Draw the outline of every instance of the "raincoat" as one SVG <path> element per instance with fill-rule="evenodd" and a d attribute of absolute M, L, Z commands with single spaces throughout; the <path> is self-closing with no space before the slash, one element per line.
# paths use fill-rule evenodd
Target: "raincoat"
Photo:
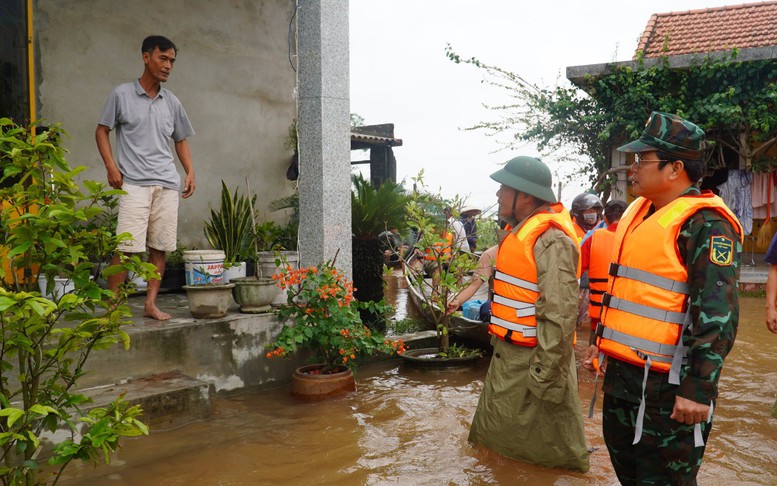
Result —
<path fill-rule="evenodd" d="M 551 228 L 537 239 L 534 249 L 540 295 L 536 303 L 538 345 L 534 347 L 517 346 L 492 337 L 494 351 L 470 431 L 469 440 L 487 447 L 504 456 L 547 467 L 559 467 L 585 472 L 589 469 L 589 455 L 585 441 L 581 405 L 579 399 L 573 342 L 576 324 L 578 285 L 576 274 L 579 256 L 579 246 L 559 229 Z"/>

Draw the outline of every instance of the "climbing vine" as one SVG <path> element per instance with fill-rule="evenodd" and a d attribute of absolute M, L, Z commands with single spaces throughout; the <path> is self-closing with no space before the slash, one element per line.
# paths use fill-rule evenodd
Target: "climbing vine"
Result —
<path fill-rule="evenodd" d="M 651 111 L 671 112 L 692 120 L 703 128 L 713 149 L 709 151 L 711 167 L 723 166 L 723 149 L 732 151 L 756 171 L 768 170 L 777 164 L 774 152 L 777 141 L 777 60 L 739 61 L 739 51 L 733 50 L 720 56 L 701 56 L 694 58 L 687 68 L 673 68 L 667 56 L 649 63 L 639 55 L 633 63 L 610 64 L 602 75 L 585 77 L 577 82 L 580 86 L 547 88 L 536 86 L 517 74 L 474 58 L 464 59 L 448 44 L 445 54 L 452 62 L 471 65 L 485 71 L 485 83 L 504 89 L 507 102 L 487 108 L 497 115 L 495 119 L 476 123 L 468 130 L 483 130 L 490 135 L 507 135 L 507 147 L 532 142 L 544 154 L 553 153 L 562 163 L 575 162 L 579 164 L 578 174 L 587 177 L 599 192 L 606 192 L 615 178 L 610 156 L 612 147 L 639 136 Z"/>

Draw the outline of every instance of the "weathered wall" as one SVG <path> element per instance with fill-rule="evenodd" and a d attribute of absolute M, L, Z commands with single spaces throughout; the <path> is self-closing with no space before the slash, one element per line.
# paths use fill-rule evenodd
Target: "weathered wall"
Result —
<path fill-rule="evenodd" d="M 181 203 L 179 218 L 179 243 L 190 248 L 209 248 L 203 237 L 202 223 L 208 214 L 208 203 L 218 206 L 222 178 L 232 188 L 239 186 L 245 191 L 245 177 L 249 177 L 252 190 L 258 194 L 258 209 L 264 219 L 285 221 L 287 214 L 266 211 L 269 201 L 292 194 L 294 186 L 284 178 L 292 154 L 282 147 L 297 109 L 293 94 L 297 77 L 289 62 L 288 33 L 295 6 L 293 0 L 232 0 L 221 2 L 209 0 L 134 0 L 128 3 L 109 0 L 35 0 L 34 23 L 36 46 L 36 81 L 38 88 L 38 114 L 49 123 L 62 122 L 69 136 L 70 163 L 90 167 L 85 178 L 106 181 L 105 171 L 94 141 L 94 131 L 106 97 L 113 86 L 138 78 L 143 70 L 140 48 L 144 36 L 155 34 L 165 35 L 175 42 L 179 50 L 174 71 L 165 85 L 182 101 L 197 134 L 190 139 L 197 182 L 197 193 Z M 290 38 L 293 57 L 295 39 Z"/>

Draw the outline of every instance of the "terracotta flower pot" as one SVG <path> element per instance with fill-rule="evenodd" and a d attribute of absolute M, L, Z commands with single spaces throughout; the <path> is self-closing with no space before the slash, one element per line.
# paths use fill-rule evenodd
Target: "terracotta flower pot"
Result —
<path fill-rule="evenodd" d="M 321 369 L 325 365 L 320 364 L 301 366 L 296 369 L 292 377 L 291 389 L 291 393 L 294 397 L 306 400 L 321 400 L 344 393 L 357 390 L 353 374 L 351 370 L 344 366 L 339 367 L 339 371 L 334 373 L 320 374 Z"/>

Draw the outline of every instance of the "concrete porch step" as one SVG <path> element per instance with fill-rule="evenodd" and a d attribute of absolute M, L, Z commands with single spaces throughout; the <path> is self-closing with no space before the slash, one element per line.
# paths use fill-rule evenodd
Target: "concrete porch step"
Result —
<path fill-rule="evenodd" d="M 92 399 L 91 407 L 104 406 L 121 395 L 133 405 L 140 405 L 144 412 L 141 420 L 152 429 L 159 427 L 169 428 L 208 418 L 210 413 L 209 383 L 175 372 L 168 372 L 161 374 L 123 381 L 119 383 L 79 390 L 83 394 Z"/>

